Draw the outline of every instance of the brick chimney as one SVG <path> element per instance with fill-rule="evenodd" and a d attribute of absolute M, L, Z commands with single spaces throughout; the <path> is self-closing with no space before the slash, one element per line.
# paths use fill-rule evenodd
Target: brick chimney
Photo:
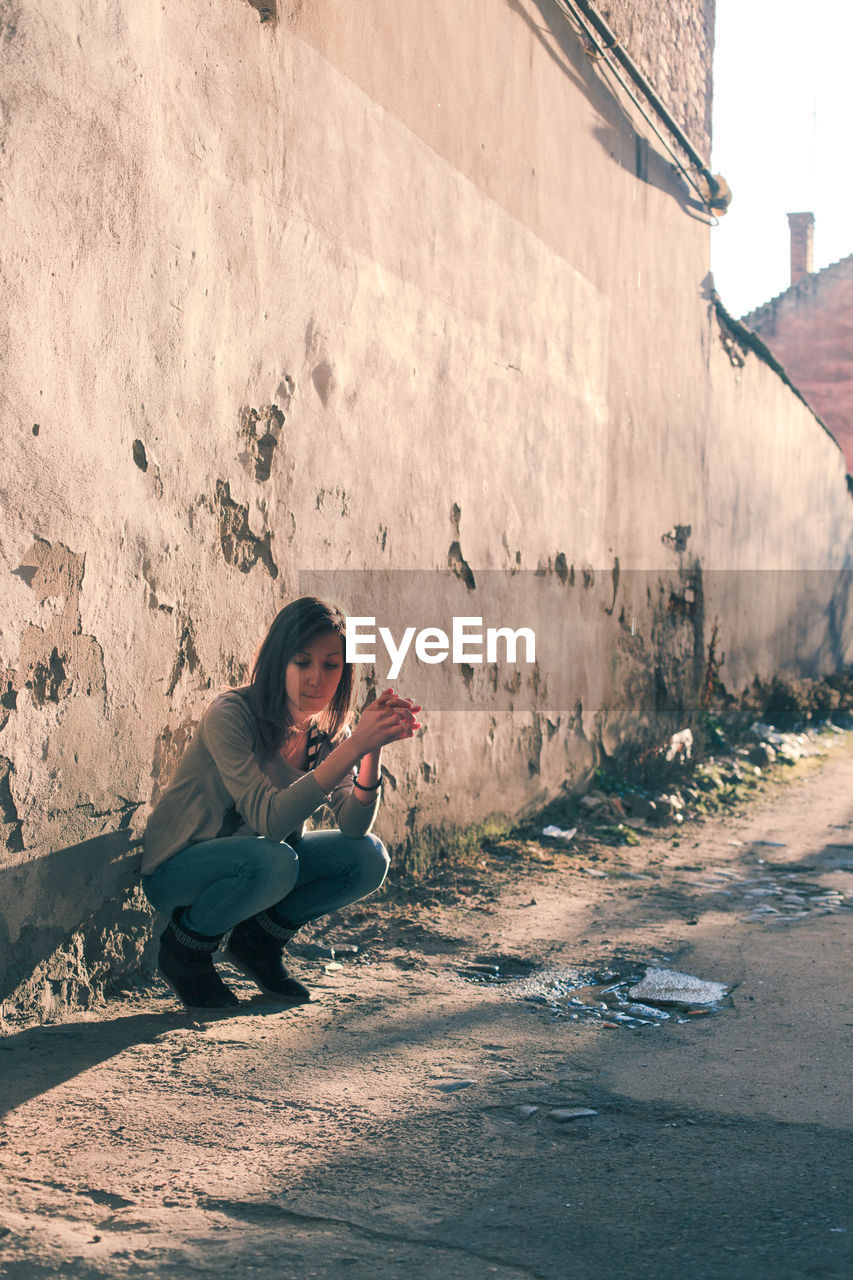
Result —
<path fill-rule="evenodd" d="M 813 241 L 814 215 L 810 212 L 787 213 L 790 232 L 791 285 L 795 284 L 805 276 L 813 271 Z"/>

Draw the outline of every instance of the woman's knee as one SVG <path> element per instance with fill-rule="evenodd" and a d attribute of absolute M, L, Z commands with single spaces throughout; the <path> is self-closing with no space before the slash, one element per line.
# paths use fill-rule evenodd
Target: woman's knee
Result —
<path fill-rule="evenodd" d="M 362 838 L 360 842 L 359 858 L 361 874 L 365 882 L 371 884 L 371 890 L 379 887 L 383 882 L 388 872 L 390 860 L 386 850 L 381 840 L 371 833 Z"/>
<path fill-rule="evenodd" d="M 290 892 L 296 882 L 299 867 L 298 854 L 288 845 L 260 837 L 248 845 L 238 868 L 239 877 L 263 887 L 269 891 L 271 901 L 275 901 Z"/>

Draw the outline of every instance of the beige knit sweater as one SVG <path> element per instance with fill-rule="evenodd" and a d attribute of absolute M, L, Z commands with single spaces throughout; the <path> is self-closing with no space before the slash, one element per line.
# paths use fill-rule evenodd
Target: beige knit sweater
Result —
<path fill-rule="evenodd" d="M 256 833 L 276 841 L 295 840 L 301 836 L 306 819 L 324 803 L 331 808 L 341 832 L 357 838 L 366 834 L 373 824 L 379 804 L 379 792 L 374 792 L 373 804 L 364 805 L 352 793 L 356 771 L 348 772 L 328 796 L 322 791 L 311 770 L 336 746 L 323 734 L 313 734 L 309 750 L 311 765 L 306 773 L 295 768 L 279 756 L 264 760 L 256 750 L 256 723 L 247 697 L 234 689 L 218 696 L 206 711 L 171 780 L 148 820 L 143 843 L 142 874 L 150 874 L 155 868 L 189 844 L 216 838 Z"/>

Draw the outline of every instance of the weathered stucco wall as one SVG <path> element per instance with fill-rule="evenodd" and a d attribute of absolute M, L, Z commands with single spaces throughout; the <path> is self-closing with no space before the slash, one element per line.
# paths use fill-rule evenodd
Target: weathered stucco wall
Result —
<path fill-rule="evenodd" d="M 701 673 L 709 624 L 717 613 L 729 668 L 739 679 L 783 665 L 838 662 L 848 637 L 846 596 L 831 635 L 819 608 L 805 640 L 788 634 L 801 570 L 838 576 L 847 566 L 851 512 L 840 451 L 771 371 L 721 333 L 707 290 L 708 230 L 680 180 L 651 146 L 638 178 L 638 132 L 553 4 L 477 0 L 460 16 L 451 0 L 285 3 L 268 22 L 242 0 L 216 0 L 200 12 L 178 4 L 18 3 L 2 12 L 2 356 L 0 813 L 4 826 L 0 993 L 43 1002 L 88 996 L 108 972 L 140 956 L 149 925 L 131 874 L 146 810 L 214 691 L 242 679 L 260 636 L 305 569 L 438 569 L 463 559 L 474 570 L 542 569 L 571 625 L 566 661 L 575 682 L 565 707 L 434 712 L 421 741 L 388 757 L 396 782 L 378 829 L 415 861 L 451 828 L 519 811 L 581 780 L 598 753 L 650 724 L 678 720 Z M 729 571 L 786 571 L 781 595 Z"/>

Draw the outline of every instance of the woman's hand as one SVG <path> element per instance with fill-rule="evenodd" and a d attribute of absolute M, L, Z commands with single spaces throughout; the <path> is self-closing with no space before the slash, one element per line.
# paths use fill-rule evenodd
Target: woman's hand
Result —
<path fill-rule="evenodd" d="M 398 697 L 391 689 L 387 689 L 363 711 L 351 738 L 352 743 L 358 746 L 359 754 L 363 755 L 376 750 L 389 743 L 410 738 L 422 727 L 416 720 L 416 713 L 422 708 L 411 700 Z"/>
<path fill-rule="evenodd" d="M 389 688 L 365 709 L 351 735 L 338 744 L 314 770 L 314 776 L 323 791 L 329 794 L 335 785 L 361 760 L 360 780 L 364 786 L 370 786 L 379 779 L 379 756 L 382 747 L 391 742 L 412 738 L 415 732 L 422 727 L 415 717 L 421 707 L 410 700 L 397 697 Z"/>

